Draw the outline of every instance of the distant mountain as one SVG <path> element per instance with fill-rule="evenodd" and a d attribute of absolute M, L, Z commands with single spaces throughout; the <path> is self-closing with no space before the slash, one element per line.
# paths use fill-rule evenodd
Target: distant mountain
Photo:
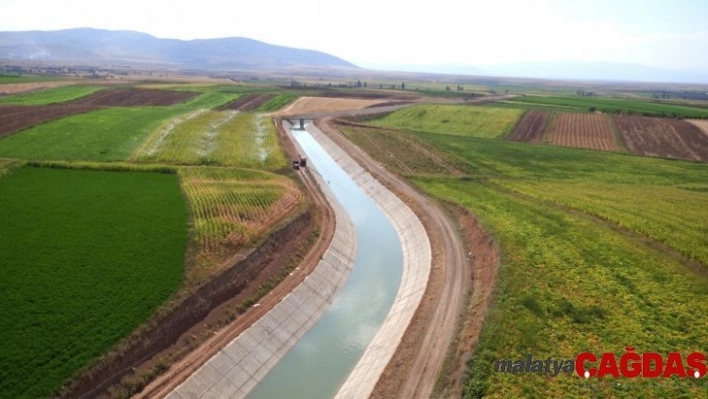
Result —
<path fill-rule="evenodd" d="M 650 67 L 639 64 L 604 62 L 534 62 L 530 63 L 503 64 L 480 67 L 481 72 L 486 75 L 551 79 L 576 80 L 617 81 L 679 83 L 708 83 L 708 71 L 688 70 L 668 70 Z"/>
<path fill-rule="evenodd" d="M 78 28 L 68 30 L 44 31 L 0 32 L 0 60 L 11 61 L 20 61 L 71 62 L 88 64 L 103 63 L 138 64 L 151 64 L 179 68 L 189 68 L 209 70 L 242 70 L 298 68 L 358 68 L 353 64 L 328 54 L 316 51 L 299 49 L 273 45 L 251 39 L 238 37 L 215 39 L 206 39 L 185 41 L 174 39 L 161 39 L 144 33 L 129 31 L 115 31 L 87 28 Z"/>

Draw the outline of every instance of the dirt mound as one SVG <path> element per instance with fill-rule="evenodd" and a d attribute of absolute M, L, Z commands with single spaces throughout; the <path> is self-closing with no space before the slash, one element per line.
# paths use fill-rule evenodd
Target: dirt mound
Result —
<path fill-rule="evenodd" d="M 513 131 L 507 138 L 509 140 L 522 142 L 537 143 L 541 142 L 547 125 L 548 115 L 545 111 L 529 111 L 526 112 Z"/>
<path fill-rule="evenodd" d="M 274 95 L 262 94 L 248 94 L 218 109 L 221 110 L 232 110 L 247 111 L 251 111 L 256 109 L 269 100 L 274 97 Z"/>
<path fill-rule="evenodd" d="M 67 104 L 75 105 L 107 107 L 114 106 L 169 106 L 185 102 L 197 96 L 200 93 L 194 92 L 160 90 L 150 89 L 111 89 L 100 91 Z"/>

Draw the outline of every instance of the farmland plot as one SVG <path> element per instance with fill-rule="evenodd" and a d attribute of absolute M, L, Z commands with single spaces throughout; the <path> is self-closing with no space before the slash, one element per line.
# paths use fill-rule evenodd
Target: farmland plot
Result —
<path fill-rule="evenodd" d="M 47 123 L 44 123 L 0 139 L 0 157 L 36 160 L 74 160 L 97 161 L 117 161 L 126 160 L 139 144 L 164 120 L 179 113 L 176 109 L 161 107 L 149 108 L 109 108 L 67 117 Z M 62 110 L 67 106 L 57 104 Z M 71 112 L 75 112 L 74 107 L 70 107 Z"/>
<path fill-rule="evenodd" d="M 138 150 L 131 159 L 142 162 L 164 162 L 182 164 L 200 164 L 264 168 L 274 170 L 286 165 L 285 159 L 279 145 L 275 131 L 270 122 L 257 115 L 235 111 L 218 112 L 201 110 L 168 122 L 154 132 L 151 136 Z"/>
<path fill-rule="evenodd" d="M 451 105 L 418 105 L 396 111 L 382 118 L 368 122 L 371 125 L 422 132 L 486 138 L 495 138 L 500 137 L 508 133 L 522 114 L 522 110 Z"/>
<path fill-rule="evenodd" d="M 611 151 L 618 151 L 619 147 L 611 128 L 610 122 L 606 116 L 601 114 L 559 113 L 554 116 L 550 124 L 548 131 L 547 138 L 550 143 L 562 146 L 600 150 Z"/>
<path fill-rule="evenodd" d="M 194 218 L 197 249 L 197 260 L 198 270 L 193 272 L 198 278 L 216 268 L 227 258 L 245 245 L 251 244 L 276 224 L 297 208 L 303 202 L 303 195 L 292 180 L 270 173 L 251 170 L 201 167 L 180 168 L 178 173 L 190 204 Z"/>
<path fill-rule="evenodd" d="M 698 127 L 707 135 L 708 135 L 708 120 L 691 120 L 687 121 Z"/>
<path fill-rule="evenodd" d="M 41 106 L 11 105 L 6 105 L 0 106 L 0 138 L 33 126 L 46 122 L 78 114 L 92 111 L 96 109 L 95 107 L 83 106 L 73 106 L 62 104 L 53 104 Z"/>
<path fill-rule="evenodd" d="M 0 97 L 0 104 L 29 105 L 42 105 L 65 102 L 77 99 L 93 93 L 104 88 L 96 86 L 64 86 L 36 92 L 24 93 L 8 96 Z"/>
<path fill-rule="evenodd" d="M 182 103 L 196 97 L 199 93 L 194 92 L 142 89 L 107 89 L 72 102 L 76 105 L 97 106 L 103 107 L 108 106 L 120 106 L 124 107 L 137 106 L 168 106 Z"/>
<path fill-rule="evenodd" d="M 187 208 L 180 191 L 176 176 L 160 173 L 71 170 L 26 167 L 0 178 L 0 299 L 3 314 L 0 320 L 0 396 L 11 398 L 32 398 L 47 397 L 77 371 L 91 363 L 147 319 L 178 287 L 182 278 L 187 238 Z"/>
<path fill-rule="evenodd" d="M 548 113 L 541 111 L 527 111 L 517 125 L 512 133 L 507 136 L 508 140 L 533 143 L 538 143 L 542 142 L 544 134 L 547 125 Z"/>
<path fill-rule="evenodd" d="M 616 116 L 615 121 L 629 150 L 637 155 L 696 160 L 708 162 L 708 135 L 704 134 L 696 125 L 681 120 L 663 119 L 635 116 Z"/>

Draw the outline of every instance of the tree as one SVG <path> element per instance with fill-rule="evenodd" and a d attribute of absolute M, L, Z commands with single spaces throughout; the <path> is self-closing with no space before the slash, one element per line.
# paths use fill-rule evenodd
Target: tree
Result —
<path fill-rule="evenodd" d="M 405 90 L 405 82 L 402 82 L 401 89 L 404 90 Z"/>
<path fill-rule="evenodd" d="M 445 88 L 446 91 L 451 91 L 451 90 L 450 86 L 446 86 L 446 90 Z"/>

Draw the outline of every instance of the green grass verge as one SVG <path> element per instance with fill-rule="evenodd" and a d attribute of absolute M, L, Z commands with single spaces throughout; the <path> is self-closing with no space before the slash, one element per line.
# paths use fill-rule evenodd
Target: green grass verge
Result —
<path fill-rule="evenodd" d="M 571 107 L 582 110 L 588 110 L 592 106 L 598 111 L 609 113 L 641 114 L 647 116 L 656 116 L 690 118 L 708 118 L 708 109 L 683 105 L 676 105 L 647 101 L 624 99 L 616 99 L 593 97 L 553 97 L 531 96 L 511 98 L 510 102 L 518 102 L 522 104 L 532 104 L 558 106 Z"/>
<path fill-rule="evenodd" d="M 175 175 L 137 172 L 112 172 L 37 168 L 27 167 L 0 178 L 0 217 L 3 227 L 0 231 L 0 300 L 3 316 L 0 320 L 0 389 L 3 397 L 47 397 L 76 372 L 91 363 L 146 320 L 177 288 L 182 278 L 187 237 L 187 210 Z"/>
<path fill-rule="evenodd" d="M 27 105 L 41 105 L 64 102 L 83 97 L 102 89 L 104 87 L 90 86 L 63 86 L 35 92 L 23 93 L 2 97 L 0 97 L 0 104 Z"/>
<path fill-rule="evenodd" d="M 484 138 L 496 138 L 507 134 L 513 127 L 522 114 L 522 110 L 451 105 L 418 105 L 396 111 L 379 119 L 367 122 L 371 125 L 422 132 L 437 133 Z"/>

